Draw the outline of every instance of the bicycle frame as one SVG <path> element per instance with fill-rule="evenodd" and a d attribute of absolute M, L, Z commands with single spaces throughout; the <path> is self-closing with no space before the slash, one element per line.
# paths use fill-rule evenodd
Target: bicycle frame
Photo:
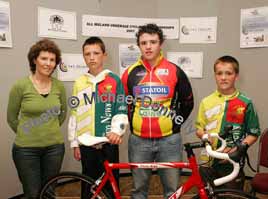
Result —
<path fill-rule="evenodd" d="M 113 190 L 116 199 L 121 199 L 121 197 L 119 189 L 115 179 L 113 175 L 112 170 L 117 169 L 136 169 L 140 168 L 144 169 L 148 169 L 177 168 L 186 168 L 192 170 L 192 174 L 187 181 L 172 194 L 168 199 L 177 199 L 194 187 L 194 186 L 198 188 L 199 192 L 200 199 L 209 199 L 206 192 L 204 183 L 200 175 L 196 158 L 191 148 L 186 150 L 188 158 L 188 162 L 167 162 L 135 163 L 109 163 L 106 159 L 104 162 L 105 173 L 96 181 L 97 188 L 93 197 L 94 199 L 98 195 L 104 186 L 107 182 L 109 180 Z"/>

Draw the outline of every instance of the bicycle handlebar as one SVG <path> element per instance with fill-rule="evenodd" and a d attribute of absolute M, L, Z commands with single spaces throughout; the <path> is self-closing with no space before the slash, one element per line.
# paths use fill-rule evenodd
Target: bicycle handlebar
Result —
<path fill-rule="evenodd" d="M 206 150 L 209 155 L 209 156 L 220 159 L 226 160 L 230 162 L 233 166 L 233 170 L 229 175 L 216 179 L 213 181 L 216 187 L 217 186 L 218 186 L 231 181 L 238 175 L 240 168 L 240 167 L 239 163 L 232 160 L 227 153 L 222 153 L 222 152 L 226 146 L 226 141 L 222 138 L 216 133 L 212 133 L 211 132 L 210 137 L 219 138 L 217 139 L 221 140 L 221 145 L 218 149 L 214 151 L 208 141 L 208 134 L 204 134 L 202 137 L 202 140 L 209 144 L 206 145 Z"/>

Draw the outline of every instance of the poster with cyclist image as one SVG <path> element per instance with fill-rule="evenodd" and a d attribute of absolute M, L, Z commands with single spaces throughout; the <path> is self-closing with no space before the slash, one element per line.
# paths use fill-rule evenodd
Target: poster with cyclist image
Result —
<path fill-rule="evenodd" d="M 9 2 L 0 1 L 0 47 L 12 47 L 11 29 L 10 12 L 10 6 Z"/>

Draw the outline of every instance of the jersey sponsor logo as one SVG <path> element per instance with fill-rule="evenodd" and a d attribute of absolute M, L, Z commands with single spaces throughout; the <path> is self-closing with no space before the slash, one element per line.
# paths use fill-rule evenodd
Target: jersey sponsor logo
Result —
<path fill-rule="evenodd" d="M 136 86 L 133 88 L 133 92 L 135 96 L 144 95 L 152 95 L 165 96 L 169 94 L 169 87 L 167 86 Z"/>
<path fill-rule="evenodd" d="M 235 146 L 235 142 L 240 141 L 238 142 L 243 141 L 240 139 L 244 139 L 244 135 L 243 134 L 241 125 L 239 124 L 232 123 L 233 127 L 232 131 L 231 131 L 232 133 L 228 135 L 225 139 L 228 147 L 233 147 Z"/>
<path fill-rule="evenodd" d="M 244 114 L 245 108 L 246 107 L 238 106 L 236 110 L 236 114 L 239 115 Z"/>
<path fill-rule="evenodd" d="M 158 111 L 155 111 L 150 108 L 145 108 L 141 107 L 139 111 L 140 116 L 143 117 L 160 117 L 161 115 L 162 114 Z"/>
<path fill-rule="evenodd" d="M 100 116 L 100 123 L 104 125 L 105 127 L 105 132 L 103 132 L 103 133 L 102 137 L 103 135 L 104 137 L 106 132 L 110 132 L 111 128 L 112 112 L 112 104 L 110 103 L 106 103 L 105 106 L 105 110 L 104 108 L 105 112 Z"/>
<path fill-rule="evenodd" d="M 110 84 L 108 84 L 104 86 L 105 92 L 110 93 L 112 89 L 112 85 Z"/>
<path fill-rule="evenodd" d="M 158 69 L 156 72 L 157 75 L 169 75 L 169 70 L 167 69 Z"/>
<path fill-rule="evenodd" d="M 127 106 L 122 105 L 121 106 L 120 105 L 118 109 L 119 111 L 123 111 L 127 110 Z"/>

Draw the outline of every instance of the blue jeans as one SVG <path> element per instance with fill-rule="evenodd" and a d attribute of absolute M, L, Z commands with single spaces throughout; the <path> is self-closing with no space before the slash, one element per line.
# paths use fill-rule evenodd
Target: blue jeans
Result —
<path fill-rule="evenodd" d="M 129 150 L 129 158 L 130 162 L 173 162 L 182 160 L 182 146 L 181 135 L 178 133 L 169 136 L 157 139 L 144 139 L 132 134 L 130 135 L 128 144 Z M 132 171 L 133 181 L 134 179 L 133 185 L 134 185 L 131 199 L 147 199 L 148 194 L 149 182 L 152 171 L 151 169 L 133 169 Z M 179 181 L 180 173 L 180 169 L 159 169 L 158 172 L 164 191 L 164 197 L 167 198 L 174 192 L 177 190 Z"/>
<path fill-rule="evenodd" d="M 25 199 L 37 199 L 40 189 L 45 182 L 51 177 L 59 173 L 62 163 L 65 151 L 64 144 L 59 144 L 46 147 L 20 147 L 14 144 L 12 150 L 13 160 L 17 169 L 18 175 L 21 182 L 23 186 L 24 195 Z"/>

